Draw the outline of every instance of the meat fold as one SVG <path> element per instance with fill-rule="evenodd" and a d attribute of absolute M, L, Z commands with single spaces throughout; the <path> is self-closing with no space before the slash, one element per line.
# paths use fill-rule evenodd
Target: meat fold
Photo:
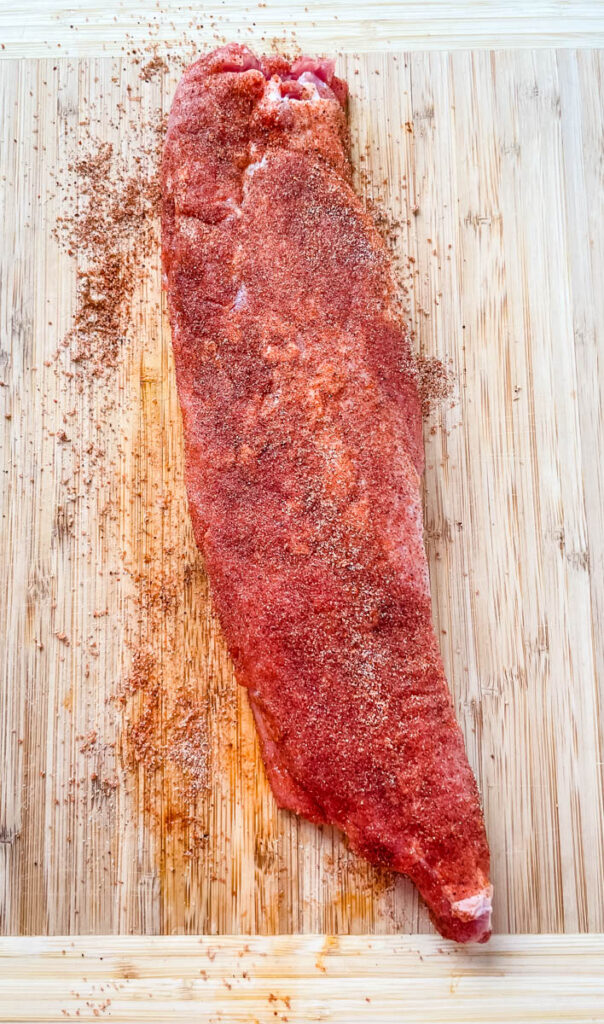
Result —
<path fill-rule="evenodd" d="M 477 791 L 451 701 L 433 628 L 420 496 L 423 455 L 420 400 L 408 336 L 399 316 L 388 252 L 351 184 L 345 83 L 334 75 L 333 61 L 256 56 L 244 46 L 229 45 L 206 55 L 185 72 L 170 113 L 162 167 L 163 260 L 186 448 L 186 480 L 193 527 L 208 572 L 214 602 L 241 685 L 247 687 L 270 783 L 279 806 L 344 830 L 353 849 L 373 863 L 407 874 L 417 885 L 441 934 L 459 941 L 485 941 L 490 933 L 489 854 Z"/>

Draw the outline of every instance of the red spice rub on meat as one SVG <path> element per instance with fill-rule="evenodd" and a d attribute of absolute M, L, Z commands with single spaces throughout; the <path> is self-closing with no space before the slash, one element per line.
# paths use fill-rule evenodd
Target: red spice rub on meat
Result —
<path fill-rule="evenodd" d="M 211 53 L 189 68 L 178 88 L 169 121 L 163 164 L 163 255 L 185 432 L 188 494 L 196 539 L 203 553 L 216 607 L 241 683 L 248 688 L 270 781 L 279 804 L 318 822 L 336 823 L 346 833 L 353 848 L 371 861 L 408 874 L 417 885 L 443 935 L 462 941 L 487 939 L 490 931 L 489 855 L 477 790 L 454 714 L 433 629 L 419 490 L 423 461 L 420 400 L 407 337 L 397 317 L 388 256 L 380 236 L 351 186 L 345 83 L 334 77 L 331 61 L 255 57 L 247 48 L 234 44 Z"/>

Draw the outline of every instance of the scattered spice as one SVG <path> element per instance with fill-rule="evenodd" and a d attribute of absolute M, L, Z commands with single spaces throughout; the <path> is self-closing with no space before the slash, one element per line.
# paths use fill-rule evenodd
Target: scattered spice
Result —
<path fill-rule="evenodd" d="M 55 366 L 69 387 L 85 397 L 85 415 L 98 415 L 97 436 L 120 436 L 127 407 L 120 395 L 120 385 L 135 356 L 141 357 L 140 326 L 135 307 L 151 273 L 156 274 L 159 243 L 159 160 L 166 120 L 159 113 L 146 122 L 137 109 L 136 120 L 129 121 L 128 148 L 124 156 L 114 144 L 94 134 L 91 117 L 80 121 L 80 158 L 68 166 L 57 183 L 63 194 L 63 211 L 55 227 L 55 238 L 77 262 L 77 299 L 72 325 L 55 355 Z M 181 550 L 168 551 L 165 542 L 173 514 L 169 497 L 157 503 L 152 514 L 148 507 L 155 479 L 152 468 L 159 439 L 147 436 L 143 424 L 135 444 L 129 486 L 133 510 L 138 506 L 146 519 L 143 535 L 148 538 L 144 550 L 134 536 L 123 557 L 124 584 L 131 578 L 133 615 L 124 622 L 132 662 L 126 680 L 116 680 L 113 706 L 119 761 L 128 781 L 143 772 L 144 786 L 132 785 L 133 795 L 143 793 L 143 813 L 154 819 L 160 802 L 164 809 L 162 827 L 181 829 L 183 844 L 190 850 L 207 839 L 206 823 L 196 804 L 208 785 L 207 707 L 193 683 L 184 679 L 179 624 L 175 616 L 186 589 L 198 568 L 183 562 Z M 74 518 L 66 511 L 67 501 L 77 504 L 92 487 L 99 489 L 125 465 L 108 462 L 104 444 L 90 439 L 76 407 L 63 418 L 72 428 L 54 433 L 62 448 L 62 483 L 68 497 L 56 520 L 62 534 Z M 92 799 L 110 797 L 120 781 L 109 769 L 115 754 L 114 745 L 101 742 L 98 722 L 81 741 L 80 752 L 95 760 L 91 775 Z M 109 491 L 104 504 L 98 503 L 99 530 L 108 522 L 120 538 L 122 508 Z M 156 54 L 142 69 L 141 79 L 147 83 L 169 66 Z M 92 612 L 91 627 L 105 636 L 107 608 Z M 88 655 L 99 658 L 99 644 L 93 632 L 85 641 Z M 131 521 L 140 538 L 140 519 L 133 514 Z M 129 90 L 129 102 L 138 106 L 141 98 Z M 163 793 L 161 802 L 152 798 L 159 785 Z M 64 633 L 56 635 L 67 646 L 70 642 Z M 90 664 L 85 665 L 84 677 L 90 677 Z M 110 448 L 121 451 L 121 439 Z M 129 115 L 124 106 L 119 117 Z"/>
<path fill-rule="evenodd" d="M 140 575 L 136 580 L 136 599 L 147 639 L 141 639 L 133 651 L 131 672 L 115 698 L 125 711 L 125 763 L 131 768 L 140 767 L 149 774 L 161 771 L 171 776 L 172 787 L 184 804 L 189 804 L 208 786 L 208 746 L 206 720 L 207 707 L 193 687 L 177 680 L 182 677 L 181 666 L 176 664 L 174 673 L 165 671 L 165 658 L 180 658 L 169 622 L 181 609 L 185 581 L 163 575 L 156 581 Z M 187 807 L 187 817 L 194 808 Z"/>
<path fill-rule="evenodd" d="M 159 186 L 155 167 L 146 175 L 138 166 L 131 172 L 111 143 L 90 138 L 87 143 L 88 153 L 68 169 L 78 183 L 74 198 L 67 197 L 72 206 L 57 222 L 57 236 L 70 254 L 78 258 L 78 294 L 73 326 L 66 339 L 73 364 L 85 364 L 86 377 L 104 376 L 115 368 L 131 324 L 133 294 L 140 281 L 144 260 L 158 243 L 158 220 Z M 158 150 L 163 125 L 159 122 L 150 129 Z"/>
<path fill-rule="evenodd" d="M 420 356 L 417 360 L 420 394 L 422 402 L 422 411 L 427 415 L 434 407 L 440 404 L 452 395 L 455 385 L 455 380 L 453 375 L 437 357 L 426 357 Z"/>
<path fill-rule="evenodd" d="M 156 55 L 145 64 L 141 71 L 140 77 L 145 82 L 149 82 L 159 75 L 163 74 L 169 70 L 166 61 L 158 55 Z"/>

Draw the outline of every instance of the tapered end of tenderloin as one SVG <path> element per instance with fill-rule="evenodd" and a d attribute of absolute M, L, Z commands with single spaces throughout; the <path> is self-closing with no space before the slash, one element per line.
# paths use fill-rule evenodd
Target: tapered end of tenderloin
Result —
<path fill-rule="evenodd" d="M 432 914 L 434 922 L 439 931 L 445 938 L 453 940 L 459 943 L 467 943 L 471 942 L 484 943 L 490 938 L 491 932 L 492 898 L 493 886 L 489 885 L 474 895 L 450 904 L 447 912 L 441 915 Z"/>

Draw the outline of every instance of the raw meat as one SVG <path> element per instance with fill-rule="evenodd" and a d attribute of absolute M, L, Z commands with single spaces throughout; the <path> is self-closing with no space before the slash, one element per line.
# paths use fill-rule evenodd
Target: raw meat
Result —
<path fill-rule="evenodd" d="M 186 446 L 187 489 L 196 540 L 203 553 L 214 600 L 240 683 L 247 687 L 272 788 L 279 804 L 318 822 L 336 823 L 363 857 L 412 877 L 442 934 L 460 941 L 487 940 L 490 930 L 489 854 L 476 786 L 454 714 L 433 629 L 419 490 L 423 461 L 420 403 L 408 339 L 397 313 L 388 255 L 378 233 L 351 186 L 345 83 L 334 76 L 332 62 L 304 57 L 291 63 L 280 57 L 256 58 L 247 48 L 233 44 L 209 54 L 192 66 L 181 81 L 171 110 L 163 162 L 163 257 Z"/>

